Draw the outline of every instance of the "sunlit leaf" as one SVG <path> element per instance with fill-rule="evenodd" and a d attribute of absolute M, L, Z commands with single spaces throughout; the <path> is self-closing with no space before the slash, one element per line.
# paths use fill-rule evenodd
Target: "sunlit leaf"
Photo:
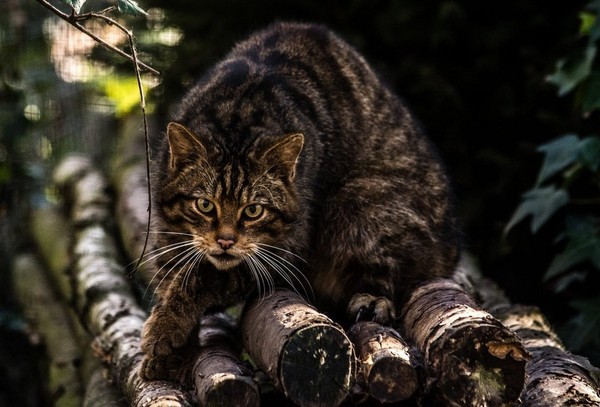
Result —
<path fill-rule="evenodd" d="M 579 160 L 587 167 L 592 171 L 595 172 L 600 168 L 600 137 L 587 137 L 580 142 L 578 150 L 579 150 Z"/>
<path fill-rule="evenodd" d="M 131 15 L 136 16 L 146 15 L 147 13 L 138 5 L 136 1 L 132 0 L 118 0 L 118 10 L 123 13 Z"/>
<path fill-rule="evenodd" d="M 596 0 L 589 2 L 586 8 L 591 11 L 585 11 L 581 13 L 580 18 L 581 19 L 580 32 L 584 35 L 589 35 L 591 41 L 597 41 L 600 37 L 600 21 L 597 17 L 600 13 L 600 1 Z"/>
<path fill-rule="evenodd" d="M 550 279 L 585 261 L 590 261 L 596 268 L 600 269 L 600 236 L 598 228 L 593 218 L 587 217 L 568 217 L 566 223 L 566 234 L 568 241 L 564 251 L 555 257 L 549 267 L 544 279 Z"/>
<path fill-rule="evenodd" d="M 70 6 L 74 9 L 76 13 L 79 13 L 81 9 L 81 8 L 85 3 L 88 0 L 60 0 L 61 2 Z"/>
<path fill-rule="evenodd" d="M 536 185 L 539 185 L 549 178 L 576 161 L 578 156 L 580 140 L 578 136 L 573 134 L 568 134 L 543 145 L 538 148 L 538 151 L 545 153 L 544 161 L 537 180 Z"/>
<path fill-rule="evenodd" d="M 540 228 L 555 212 L 568 203 L 569 199 L 568 191 L 562 189 L 558 189 L 554 186 L 539 188 L 533 189 L 525 193 L 522 201 L 505 228 L 505 234 L 516 225 L 527 217 L 532 215 L 531 226 L 531 232 L 536 233 Z"/>
<path fill-rule="evenodd" d="M 596 52 L 596 48 L 593 44 L 589 44 L 585 50 L 570 58 L 562 59 L 557 62 L 555 72 L 548 77 L 547 80 L 559 87 L 558 93 L 560 97 L 569 92 L 590 75 L 592 65 Z"/>
<path fill-rule="evenodd" d="M 117 116 L 122 116 L 130 112 L 134 108 L 140 104 L 140 95 L 137 81 L 135 77 L 122 77 L 116 76 L 108 79 L 101 84 L 106 95 L 115 105 L 115 112 Z"/>
<path fill-rule="evenodd" d="M 584 11 L 579 14 L 580 22 L 580 33 L 583 35 L 590 35 L 590 33 L 596 21 L 596 16 L 593 12 Z"/>

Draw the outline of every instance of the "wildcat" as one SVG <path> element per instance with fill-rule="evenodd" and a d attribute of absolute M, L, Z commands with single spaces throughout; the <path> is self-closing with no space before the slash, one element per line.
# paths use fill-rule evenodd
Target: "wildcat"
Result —
<path fill-rule="evenodd" d="M 283 282 L 302 290 L 312 287 L 317 306 L 352 321 L 367 318 L 383 323 L 392 323 L 411 287 L 422 280 L 450 275 L 458 259 L 459 235 L 452 207 L 448 180 L 438 157 L 407 107 L 386 87 L 359 53 L 323 26 L 294 23 L 277 23 L 238 44 L 225 58 L 205 74 L 181 102 L 159 148 L 154 174 L 154 246 L 158 249 L 155 280 L 158 299 L 144 328 L 141 345 L 145 355 L 140 374 L 147 379 L 177 379 L 180 364 L 191 357 L 199 315 L 243 301 L 255 290 L 264 295 L 273 285 Z"/>

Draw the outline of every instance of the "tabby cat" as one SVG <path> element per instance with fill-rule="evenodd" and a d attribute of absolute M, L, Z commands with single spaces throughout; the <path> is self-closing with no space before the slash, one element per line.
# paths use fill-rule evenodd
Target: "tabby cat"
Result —
<path fill-rule="evenodd" d="M 154 220 L 157 303 L 144 327 L 142 345 L 145 356 L 140 374 L 147 379 L 177 379 L 180 363 L 189 358 L 199 315 L 243 301 L 255 292 L 263 296 L 276 284 L 287 284 L 302 292 L 314 293 L 314 300 L 321 309 L 355 320 L 372 319 L 381 323 L 393 322 L 410 287 L 421 280 L 450 275 L 457 261 L 459 241 L 450 195 L 448 181 L 438 157 L 406 106 L 386 87 L 358 52 L 323 26 L 279 22 L 240 43 L 190 90 L 167 129 L 154 166 Z"/>

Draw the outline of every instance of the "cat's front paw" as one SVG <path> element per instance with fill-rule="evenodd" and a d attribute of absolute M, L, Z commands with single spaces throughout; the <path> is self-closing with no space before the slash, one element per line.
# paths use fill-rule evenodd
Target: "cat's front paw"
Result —
<path fill-rule="evenodd" d="M 187 343 L 193 327 L 185 327 L 178 321 L 168 316 L 164 315 L 160 317 L 153 313 L 145 323 L 142 334 L 141 348 L 145 355 L 141 366 L 140 373 L 141 377 L 147 380 L 161 380 L 180 381 L 184 380 L 186 373 L 186 363 L 192 356 L 192 350 L 193 344 Z"/>
<path fill-rule="evenodd" d="M 350 300 L 347 309 L 348 317 L 352 320 L 357 322 L 361 320 L 370 320 L 385 325 L 389 324 L 395 320 L 396 314 L 394 303 L 386 297 L 382 296 L 375 296 L 365 293 L 356 293 Z"/>

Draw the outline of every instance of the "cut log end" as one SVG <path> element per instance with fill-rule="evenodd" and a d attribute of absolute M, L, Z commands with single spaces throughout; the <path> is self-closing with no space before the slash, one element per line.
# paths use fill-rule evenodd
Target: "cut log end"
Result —
<path fill-rule="evenodd" d="M 295 332 L 285 346 L 281 355 L 280 370 L 279 376 L 283 388 L 288 397 L 300 405 L 329 406 L 339 405 L 347 396 L 350 388 L 353 375 L 353 356 L 352 346 L 346 335 L 339 328 L 329 325 L 312 325 Z"/>
<path fill-rule="evenodd" d="M 219 407 L 227 405 L 246 407 L 258 407 L 260 404 L 260 396 L 256 385 L 249 377 L 230 374 L 222 374 L 218 375 L 213 375 L 210 379 L 211 384 L 210 389 L 205 395 L 202 401 L 202 405 L 209 407 Z"/>
<path fill-rule="evenodd" d="M 371 396 L 381 402 L 386 403 L 393 403 L 410 398 L 416 391 L 418 387 L 418 381 L 416 372 L 411 366 L 404 363 L 395 355 L 389 354 L 386 356 L 381 355 L 378 361 L 374 362 L 367 379 L 368 383 L 368 391 Z"/>
<path fill-rule="evenodd" d="M 411 355 L 409 347 L 395 330 L 390 327 L 385 327 L 373 322 L 362 321 L 356 324 L 349 330 L 349 335 L 356 347 L 359 361 L 359 381 L 371 397 L 383 403 L 392 403 L 408 399 L 416 392 L 419 384 L 414 359 Z"/>
<path fill-rule="evenodd" d="M 343 330 L 326 316 L 318 312 L 296 293 L 285 290 L 277 290 L 268 297 L 249 304 L 242 324 L 243 339 L 247 352 L 258 366 L 268 375 L 275 385 L 294 403 L 301 406 L 337 406 L 349 395 L 355 371 L 355 359 L 353 346 Z"/>
<path fill-rule="evenodd" d="M 526 377 L 526 364 L 530 356 L 517 336 L 485 311 L 479 310 L 470 297 L 455 282 L 440 279 L 422 285 L 414 291 L 403 312 L 404 322 L 408 335 L 423 353 L 428 370 L 432 378 L 430 384 L 440 402 L 453 405 L 473 406 L 484 405 L 499 405 L 516 401 L 519 396 Z"/>

